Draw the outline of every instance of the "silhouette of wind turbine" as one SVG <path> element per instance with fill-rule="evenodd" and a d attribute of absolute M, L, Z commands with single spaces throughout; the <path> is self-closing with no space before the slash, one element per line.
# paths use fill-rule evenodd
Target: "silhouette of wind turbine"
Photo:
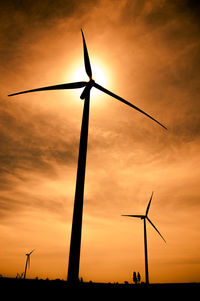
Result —
<path fill-rule="evenodd" d="M 8 96 L 12 96 L 32 92 L 52 90 L 85 88 L 80 96 L 84 103 L 82 122 L 80 138 L 79 150 L 78 165 L 77 170 L 76 185 L 73 216 L 71 235 L 70 252 L 69 256 L 68 273 L 68 281 L 73 282 L 78 281 L 79 268 L 80 256 L 81 238 L 82 220 L 83 204 L 84 190 L 85 174 L 86 162 L 87 146 L 88 136 L 89 114 L 90 96 L 90 91 L 92 87 L 94 87 L 109 95 L 113 97 L 136 110 L 145 115 L 154 121 L 165 129 L 168 129 L 155 119 L 145 112 L 129 102 L 117 95 L 111 92 L 95 82 L 92 77 L 92 71 L 91 67 L 87 48 L 84 36 L 82 29 L 81 30 L 83 42 L 84 57 L 85 71 L 89 78 L 88 82 L 84 81 L 69 83 L 67 83 L 34 89 L 20 92 L 8 95 Z"/>
<path fill-rule="evenodd" d="M 147 245 L 147 241 L 146 224 L 146 218 L 149 222 L 154 228 L 165 242 L 166 242 L 162 235 L 161 234 L 152 222 L 148 217 L 148 213 L 151 202 L 153 195 L 153 191 L 152 194 L 146 210 L 146 214 L 144 215 L 121 215 L 124 216 L 139 218 L 143 219 L 144 223 L 144 241 L 145 259 L 145 272 L 146 284 L 149 284 L 149 279 L 148 266 L 148 262 Z"/>
<path fill-rule="evenodd" d="M 35 250 L 34 248 L 31 252 L 26 254 L 27 258 L 26 259 L 25 269 L 24 274 L 24 280 L 26 277 L 27 267 L 30 267 L 30 256 L 34 251 Z"/>

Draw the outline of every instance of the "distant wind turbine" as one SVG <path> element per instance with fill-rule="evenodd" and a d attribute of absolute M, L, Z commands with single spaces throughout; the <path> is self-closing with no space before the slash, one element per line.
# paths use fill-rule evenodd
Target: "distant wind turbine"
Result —
<path fill-rule="evenodd" d="M 24 280 L 26 277 L 27 267 L 30 267 L 30 256 L 34 251 L 35 250 L 34 248 L 31 252 L 26 254 L 27 258 L 26 259 L 25 269 L 24 274 Z"/>
<path fill-rule="evenodd" d="M 144 223 L 144 241 L 145 259 L 145 272 L 146 284 L 149 284 L 149 280 L 148 263 L 147 244 L 147 240 L 146 225 L 146 218 L 149 222 L 154 228 L 165 242 L 166 242 L 162 235 L 161 234 L 152 222 L 148 217 L 148 213 L 151 202 L 153 195 L 153 191 L 152 194 L 146 210 L 146 214 L 144 215 L 121 215 L 124 216 L 139 218 L 143 219 Z"/>
<path fill-rule="evenodd" d="M 84 88 L 80 96 L 81 99 L 84 100 L 84 104 L 82 122 L 81 132 L 80 137 L 79 152 L 77 172 L 75 196 L 73 217 L 71 235 L 70 252 L 69 256 L 68 273 L 68 281 L 73 282 L 78 281 L 79 269 L 80 255 L 81 239 L 82 221 L 83 205 L 84 189 L 85 175 L 86 161 L 87 147 L 88 135 L 89 115 L 90 93 L 91 88 L 94 87 L 109 95 L 113 97 L 136 110 L 145 115 L 154 121 L 165 129 L 168 129 L 155 119 L 145 112 L 129 102 L 117 95 L 111 92 L 95 82 L 92 77 L 92 71 L 86 44 L 84 36 L 82 29 L 81 30 L 83 42 L 85 70 L 89 78 L 88 82 L 84 81 L 69 83 L 67 83 L 34 89 L 20 92 L 8 95 L 8 96 L 12 96 L 25 93 L 50 90 L 71 89 Z"/>

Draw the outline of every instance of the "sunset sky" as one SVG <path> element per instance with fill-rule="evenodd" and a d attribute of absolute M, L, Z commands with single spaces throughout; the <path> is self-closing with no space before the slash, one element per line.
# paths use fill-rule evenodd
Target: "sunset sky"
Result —
<path fill-rule="evenodd" d="M 38 92 L 10 97 L 6 95 L 19 91 L 80 80 L 87 80 L 84 70 L 82 37 L 79 29 L 83 28 L 93 69 L 93 77 L 100 84 L 129 101 L 157 119 L 167 127 L 167 131 L 140 113 L 101 92 L 91 94 L 90 118 L 84 203 L 80 271 L 79 275 L 85 281 L 117 282 L 132 281 L 133 271 L 140 272 L 141 280 L 145 280 L 144 259 L 143 222 L 138 219 L 122 217 L 121 214 L 144 214 L 153 190 L 154 194 L 149 212 L 149 216 L 166 240 L 166 245 L 151 225 L 147 223 L 149 268 L 150 282 L 195 282 L 200 281 L 200 89 L 200 1 L 188 0 L 132 0 L 67 1 L 33 0 L 7 0 L 0 3 L 0 172 L 0 275 L 12 277 L 24 271 L 27 252 L 36 249 L 31 256 L 31 265 L 27 273 L 28 278 L 67 279 L 67 272 L 76 176 L 77 161 L 83 105 L 80 95 L 82 90 Z"/>

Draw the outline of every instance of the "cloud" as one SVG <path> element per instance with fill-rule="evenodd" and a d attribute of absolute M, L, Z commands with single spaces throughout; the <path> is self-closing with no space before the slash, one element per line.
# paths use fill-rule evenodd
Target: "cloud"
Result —
<path fill-rule="evenodd" d="M 28 108 L 26 109 L 17 104 L 12 103 L 9 107 L 10 110 L 4 110 L 1 106 L 1 164 L 2 168 L 7 167 L 8 171 L 22 168 L 27 169 L 33 169 L 43 171 L 47 171 L 51 170 L 52 162 L 63 164 L 68 164 L 74 161 L 76 156 L 76 152 L 74 152 L 75 146 L 77 140 L 72 130 L 71 126 L 67 125 L 65 129 L 65 136 L 63 136 L 60 127 L 61 126 L 59 118 L 56 121 L 56 117 L 53 113 L 52 117 L 48 112 L 48 116 L 44 113 L 33 114 Z"/>
<path fill-rule="evenodd" d="M 182 232 L 187 233 L 188 241 L 198 238 L 196 232 L 198 218 L 190 221 L 187 217 L 188 213 L 197 214 L 199 206 L 199 173 L 198 169 L 200 140 L 199 133 L 199 62 L 199 22 L 196 11 L 199 5 L 194 1 L 94 1 L 45 1 L 41 2 L 15 1 L 2 2 L 0 25 L 1 49 L 1 67 L 0 133 L 1 137 L 0 154 L 1 171 L 0 176 L 0 206 L 1 226 L 9 225 L 11 234 L 21 220 L 23 225 L 37 221 L 35 242 L 43 239 L 40 222 L 45 216 L 56 233 L 60 233 L 59 222 L 67 223 L 70 238 L 71 215 L 73 207 L 78 151 L 83 103 L 71 91 L 31 94 L 8 99 L 6 95 L 15 91 L 64 82 L 71 78 L 73 64 L 82 54 L 82 45 L 80 27 L 84 26 L 91 60 L 98 56 L 103 65 L 110 71 L 108 88 L 147 112 L 169 128 L 165 131 L 146 117 L 108 96 L 104 95 L 99 102 L 92 98 L 88 146 L 84 211 L 86 231 L 84 237 L 88 254 L 85 259 L 87 272 L 92 265 L 88 258 L 94 258 L 92 245 L 97 242 L 102 248 L 95 257 L 95 262 L 107 263 L 108 248 L 114 254 L 111 244 L 118 248 L 123 242 L 123 250 L 127 255 L 125 267 L 123 257 L 116 250 L 115 266 L 120 265 L 119 278 L 124 278 L 132 260 L 134 244 L 130 245 L 129 235 L 139 235 L 133 226 L 130 231 L 130 224 L 120 224 L 120 213 L 143 212 L 152 191 L 156 191 L 150 211 L 156 224 L 160 225 L 170 246 L 176 241 L 166 256 L 166 261 L 174 263 L 173 254 L 180 254 L 180 245 L 184 245 Z M 104 250 L 105 240 L 105 230 L 110 239 Z M 195 258 L 196 247 L 191 249 L 191 258 Z M 113 236 L 113 230 L 117 235 L 117 246 Z M 156 259 L 161 260 L 158 254 L 154 251 Z M 182 231 L 178 225 L 182 221 Z M 99 229 L 100 237 L 95 233 Z M 25 246 L 27 236 L 23 238 Z M 91 277 L 97 277 L 94 271 Z M 8 241 L 6 234 L 3 238 Z M 22 218 L 27 211 L 28 215 Z"/>
<path fill-rule="evenodd" d="M 124 107 L 123 116 L 120 112 L 122 105 L 112 103 L 113 107 L 108 120 L 106 115 L 91 126 L 89 140 L 89 156 L 98 155 L 100 159 L 93 163 L 100 167 L 101 163 L 101 155 L 105 154 L 107 163 L 123 157 L 122 165 L 132 162 L 138 164 L 152 162 L 163 162 L 164 157 L 168 163 L 174 156 L 174 149 L 178 150 L 191 141 L 198 144 L 199 130 L 198 106 L 199 58 L 198 54 L 199 44 L 196 39 L 196 25 L 192 23 L 193 18 L 192 7 L 187 7 L 186 2 L 182 5 L 177 2 L 170 3 L 166 1 L 153 1 L 149 4 L 144 1 L 126 1 L 122 3 L 116 2 L 119 7 L 124 9 L 114 12 L 115 17 L 110 18 L 109 27 L 112 33 L 119 17 L 122 22 L 119 34 L 123 42 L 124 29 L 128 26 L 125 16 L 133 14 L 131 20 L 140 27 L 126 29 L 125 36 L 135 36 L 134 42 L 128 38 L 126 42 L 136 59 L 134 64 L 129 65 L 129 79 L 134 77 L 130 74 L 139 72 L 135 78 L 138 85 L 135 96 L 135 104 L 140 106 L 140 102 L 143 109 L 157 118 L 170 129 L 165 134 L 154 126 L 150 127 L 151 121 L 147 120 L 143 116 Z M 57 165 L 68 165 L 76 162 L 78 147 L 79 132 L 77 128 L 75 133 L 73 127 L 68 121 L 63 128 L 62 122 L 51 109 L 46 113 L 41 106 L 35 114 L 31 112 L 31 107 L 27 104 L 10 106 L 5 109 L 5 103 L 2 99 L 1 124 L 2 141 L 1 156 L 2 172 L 13 173 L 18 177 L 21 170 L 32 171 L 50 176 L 55 175 Z M 45 24 L 53 20 L 60 22 L 64 18 L 74 14 L 78 16 L 84 3 L 75 9 L 75 2 L 66 4 L 65 9 L 60 10 L 62 2 L 58 2 L 58 8 L 52 10 L 51 2 L 46 1 L 40 6 L 36 1 L 31 8 L 33 13 L 30 20 L 31 24 Z M 14 14 L 14 8 L 20 14 L 22 19 L 16 17 L 16 24 L 20 29 L 20 23 L 25 24 L 24 18 L 28 18 L 28 2 L 18 7 L 16 3 L 8 2 L 9 12 Z M 105 1 L 100 1 L 92 8 L 98 17 L 101 13 Z M 129 95 L 132 91 L 132 85 L 129 91 L 123 94 L 129 99 Z M 21 37 L 25 42 L 27 33 L 23 32 Z M 90 25 L 95 22 L 91 16 L 88 21 Z M 192 106 L 189 101 L 190 94 L 192 95 Z M 126 160 L 122 154 L 128 152 Z M 190 25 L 190 31 L 186 26 L 188 21 Z M 111 9 L 113 7 L 110 3 L 107 8 Z M 24 30 L 29 32 L 30 26 Z M 189 32 L 193 33 L 189 39 Z M 106 16 L 105 22 L 110 16 Z M 22 43 L 20 50 L 24 48 Z M 13 50 L 13 56 L 17 55 Z M 34 31 L 38 32 L 35 27 Z M 19 53 L 19 49 L 15 52 Z"/>

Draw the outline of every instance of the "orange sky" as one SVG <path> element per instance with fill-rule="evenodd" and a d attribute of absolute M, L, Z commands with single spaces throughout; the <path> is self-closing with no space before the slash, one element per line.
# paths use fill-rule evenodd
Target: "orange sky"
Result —
<path fill-rule="evenodd" d="M 102 94 L 92 97 L 91 103 L 84 206 L 80 275 L 86 281 L 119 282 L 132 281 L 132 271 L 139 271 L 144 282 L 144 259 L 143 224 L 141 220 L 121 217 L 121 214 L 144 214 L 152 191 L 154 195 L 150 209 L 149 216 L 166 240 L 166 245 L 151 226 L 147 223 L 148 241 L 149 271 L 150 282 L 183 282 L 200 281 L 199 233 L 200 191 L 199 181 L 200 143 L 199 105 L 200 55 L 199 22 L 197 1 L 127 1 L 41 1 L 6 1 L 1 4 L 0 33 L 1 71 L 0 92 L 0 164 L 1 168 L 0 181 L 0 274 L 13 277 L 24 271 L 26 252 L 36 249 L 31 258 L 31 267 L 26 277 L 35 278 L 66 279 L 67 271 L 76 175 L 77 159 L 83 103 L 76 91 L 57 91 L 28 94 L 7 98 L 8 94 L 27 89 L 73 81 L 76 68 L 83 66 L 81 27 L 84 31 L 91 62 L 100 66 L 105 74 L 106 88 L 126 99 L 147 112 L 169 128 L 167 132 L 144 116 L 114 99 Z"/>

